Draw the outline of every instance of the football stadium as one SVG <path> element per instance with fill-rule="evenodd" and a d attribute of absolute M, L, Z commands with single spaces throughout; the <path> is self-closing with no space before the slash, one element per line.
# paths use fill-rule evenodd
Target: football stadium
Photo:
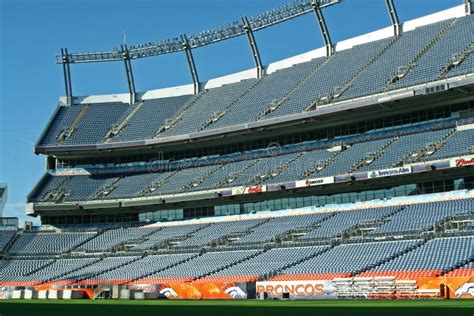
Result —
<path fill-rule="evenodd" d="M 42 224 L 20 226 L 17 217 L 0 217 L 0 315 L 63 313 L 73 315 L 189 313 L 196 315 L 262 313 L 293 315 L 316 313 L 340 315 L 473 315 L 474 309 L 474 20 L 471 0 L 462 0 L 454 7 L 406 21 L 400 20 L 395 0 L 383 1 L 392 25 L 334 43 L 324 15 L 327 8 L 339 6 L 342 0 L 300 0 L 211 29 L 164 40 L 132 45 L 123 44 L 109 50 L 76 53 L 63 47 L 55 60 L 63 74 L 65 91 L 34 147 L 34 153 L 45 158 L 46 168 L 28 195 L 25 213 Z M 325 46 L 265 65 L 254 33 L 311 14 Z M 246 41 L 254 68 L 201 82 L 194 58 L 195 49 L 238 37 Z M 133 69 L 135 60 L 176 53 L 185 56 L 192 84 L 136 92 Z M 71 65 L 108 62 L 123 63 L 128 89 L 127 93 L 79 96 L 73 93 Z M 0 184 L 0 206 L 4 205 L 10 188 Z"/>

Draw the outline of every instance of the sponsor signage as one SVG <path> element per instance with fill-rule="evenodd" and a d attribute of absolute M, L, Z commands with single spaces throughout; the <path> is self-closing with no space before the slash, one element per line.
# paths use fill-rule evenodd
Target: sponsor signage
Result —
<path fill-rule="evenodd" d="M 321 299 L 336 298 L 335 288 L 330 280 L 325 280 L 317 281 L 308 280 L 304 281 L 278 281 L 256 282 L 256 289 L 257 297 L 264 298 L 265 294 L 270 298 L 281 298 L 284 294 L 288 294 L 290 298 L 301 299 Z"/>
<path fill-rule="evenodd" d="M 411 174 L 412 170 L 411 166 L 402 166 L 404 167 L 386 169 L 378 170 L 369 172 L 368 178 L 374 178 L 385 177 L 402 175 L 407 174 Z"/>
<path fill-rule="evenodd" d="M 90 173 L 88 170 L 81 168 L 75 168 L 73 169 L 69 169 L 57 170 L 53 172 L 54 175 L 58 176 L 62 176 L 81 175 L 91 175 L 91 171 Z"/>
<path fill-rule="evenodd" d="M 317 186 L 321 185 L 330 184 L 334 183 L 334 178 L 332 177 L 325 177 L 321 178 L 311 179 L 306 180 L 306 186 Z"/>
<path fill-rule="evenodd" d="M 232 189 L 232 195 L 240 195 L 244 193 L 245 189 L 245 187 L 235 187 L 233 188 Z"/>
<path fill-rule="evenodd" d="M 257 193 L 261 193 L 266 191 L 266 186 L 264 185 L 254 186 L 246 187 L 245 190 L 245 194 Z"/>
<path fill-rule="evenodd" d="M 464 157 L 452 159 L 450 162 L 450 166 L 454 168 L 455 167 L 462 167 L 474 165 L 474 156 L 467 156 L 469 157 Z"/>
<path fill-rule="evenodd" d="M 245 283 L 230 283 L 190 283 L 168 284 L 161 284 L 156 286 L 159 298 L 176 299 L 191 299 L 195 300 L 206 299 L 223 299 L 228 300 L 247 299 L 247 287 Z"/>
<path fill-rule="evenodd" d="M 301 180 L 295 182 L 295 187 L 298 188 L 312 186 L 317 186 L 334 183 L 334 177 L 324 177 L 322 178 L 317 178 L 313 179 Z"/>

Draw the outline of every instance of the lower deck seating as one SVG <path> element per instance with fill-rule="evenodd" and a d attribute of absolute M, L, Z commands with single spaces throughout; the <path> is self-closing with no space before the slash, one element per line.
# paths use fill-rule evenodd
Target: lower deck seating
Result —
<path fill-rule="evenodd" d="M 1 253 L 15 235 L 16 231 L 0 231 L 0 251 Z"/>
<path fill-rule="evenodd" d="M 210 219 L 168 224 L 156 224 L 143 227 L 114 228 L 98 232 L 64 232 L 19 233 L 6 257 L 0 260 L 0 285 L 28 286 L 46 284 L 86 285 L 135 283 L 140 284 L 193 282 L 250 282 L 258 280 L 320 280 L 357 276 L 366 277 L 387 276 L 401 278 L 434 277 L 446 274 L 453 276 L 471 276 L 474 270 L 474 237 L 469 229 L 453 233 L 452 225 L 447 225 L 447 230 L 443 232 L 439 221 L 457 221 L 456 216 L 468 221 L 474 220 L 474 202 L 469 191 L 457 191 L 448 197 L 444 194 L 415 198 L 409 205 L 406 198 L 390 201 L 356 204 L 352 208 L 342 207 L 335 209 L 329 206 L 314 210 L 300 209 L 293 215 L 285 211 L 272 216 L 268 213 L 249 215 L 239 220 Z M 9 232 L 2 235 L 12 236 L 17 232 Z M 373 233 L 361 233 L 368 229 Z M 435 201 L 443 196 L 444 201 Z M 440 237 L 447 233 L 450 237 Z"/>
<path fill-rule="evenodd" d="M 340 277 L 361 277 L 392 276 L 399 278 L 435 277 L 448 272 L 448 276 L 473 276 L 473 236 L 455 237 L 436 238 L 426 242 L 420 239 L 393 241 L 376 241 L 360 243 L 349 243 L 332 246 L 314 246 L 274 248 L 266 250 L 231 250 L 200 253 L 172 253 L 135 256 L 85 257 L 52 259 L 31 259 L 25 258 L 0 260 L 0 286 L 24 286 L 45 284 L 82 285 L 135 283 L 140 284 L 195 282 L 250 282 L 263 279 L 278 280 L 325 280 Z"/>
<path fill-rule="evenodd" d="M 474 253 L 473 249 L 474 241 L 474 236 L 467 236 L 463 237 L 456 237 L 442 238 L 431 240 L 413 251 L 407 253 L 386 263 L 376 267 L 369 271 L 361 275 L 364 276 L 377 276 L 386 275 L 395 276 L 399 278 L 430 276 L 438 276 L 448 271 L 452 268 L 460 265 L 470 260 L 474 259 Z"/>
<path fill-rule="evenodd" d="M 447 273 L 447 276 L 460 277 L 470 277 L 474 276 L 474 261 L 472 261 L 462 266 Z"/>
<path fill-rule="evenodd" d="M 94 237 L 97 233 L 70 233 L 66 232 L 64 233 L 25 233 L 20 235 L 15 243 L 10 250 L 10 254 L 22 255 L 33 254 L 59 254 L 67 252 L 79 245 L 90 238 Z"/>
<path fill-rule="evenodd" d="M 389 259 L 400 254 L 408 251 L 421 242 L 418 240 L 408 240 L 406 241 L 377 242 L 348 244 L 339 245 L 326 252 L 295 265 L 284 269 L 276 279 L 283 280 L 293 280 L 310 279 L 321 280 L 354 275 L 371 267 L 376 266 Z"/>

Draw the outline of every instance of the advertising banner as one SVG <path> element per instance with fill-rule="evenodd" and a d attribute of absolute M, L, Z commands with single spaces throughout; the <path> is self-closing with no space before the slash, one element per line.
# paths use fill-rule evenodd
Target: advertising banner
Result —
<path fill-rule="evenodd" d="M 244 194 L 259 193 L 266 192 L 266 186 L 264 185 L 257 185 L 259 186 L 253 186 L 247 187 L 246 186 Z"/>
<path fill-rule="evenodd" d="M 334 183 L 334 177 L 324 177 L 322 178 L 310 179 L 306 180 L 306 186 L 317 186 L 321 185 L 330 184 Z"/>
<path fill-rule="evenodd" d="M 309 280 L 305 281 L 274 281 L 256 282 L 256 291 L 257 297 L 261 299 L 266 298 L 283 298 L 286 294 L 289 298 L 296 299 L 333 299 L 337 298 L 335 288 L 331 280 L 326 280 L 316 281 Z"/>
<path fill-rule="evenodd" d="M 334 182 L 334 177 L 323 177 L 321 178 L 310 179 L 304 180 L 300 180 L 295 182 L 295 187 L 300 188 L 300 187 L 317 186 L 328 184 L 333 184 Z"/>
<path fill-rule="evenodd" d="M 247 291 L 245 283 L 182 283 L 180 284 L 165 284 L 157 285 L 158 293 L 158 297 L 170 299 L 191 299 L 195 300 L 208 299 L 223 299 L 227 300 L 238 299 L 247 299 Z"/>
<path fill-rule="evenodd" d="M 462 276 L 455 276 L 451 277 L 445 277 L 444 283 L 448 292 L 449 298 L 454 299 L 474 299 L 474 276 L 470 277 Z"/>
<path fill-rule="evenodd" d="M 83 168 L 74 168 L 72 169 L 67 169 L 57 170 L 53 172 L 54 175 L 58 176 L 62 176 L 81 175 L 91 175 L 91 172 Z"/>
<path fill-rule="evenodd" d="M 232 195 L 240 195 L 244 193 L 245 189 L 245 187 L 241 186 L 240 187 L 236 187 L 232 188 Z"/>
<path fill-rule="evenodd" d="M 405 166 L 403 167 L 386 169 L 378 170 L 369 172 L 369 178 L 374 178 L 385 177 L 409 174 L 412 172 L 411 166 Z"/>
<path fill-rule="evenodd" d="M 450 163 L 450 167 L 454 168 L 461 167 L 470 166 L 474 165 L 474 155 L 469 156 L 451 159 Z"/>

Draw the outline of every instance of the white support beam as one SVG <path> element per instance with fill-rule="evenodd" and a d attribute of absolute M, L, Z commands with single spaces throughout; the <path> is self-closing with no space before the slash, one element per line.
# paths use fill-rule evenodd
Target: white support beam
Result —
<path fill-rule="evenodd" d="M 396 9 L 395 5 L 394 4 L 394 0 L 386 0 L 386 3 L 388 11 L 392 24 L 394 31 L 394 36 L 399 36 L 401 33 L 401 26 Z"/>
<path fill-rule="evenodd" d="M 134 104 L 136 101 L 136 93 L 134 80 L 132 68 L 127 45 L 123 44 L 125 45 L 121 45 L 122 53 L 122 57 L 124 61 L 125 68 L 129 90 L 130 98 L 130 104 Z"/>
<path fill-rule="evenodd" d="M 250 48 L 251 48 L 252 54 L 257 71 L 257 78 L 261 78 L 263 75 L 263 68 L 258 48 L 255 39 L 254 35 L 248 20 L 247 17 L 242 17 L 242 21 L 244 25 L 244 29 L 246 33 L 248 40 Z"/>
<path fill-rule="evenodd" d="M 194 94 L 198 94 L 200 89 L 199 84 L 199 80 L 197 71 L 196 67 L 189 42 L 186 36 L 187 35 L 181 35 L 181 39 L 183 48 L 185 52 L 187 60 L 190 70 L 193 82 L 194 88 Z"/>
<path fill-rule="evenodd" d="M 61 53 L 63 69 L 65 88 L 66 98 L 66 102 L 68 106 L 71 106 L 73 101 L 72 86 L 70 68 L 70 63 L 69 56 L 67 48 L 63 48 L 65 49 L 61 49 Z"/>
<path fill-rule="evenodd" d="M 326 49 L 326 55 L 327 57 L 332 56 L 334 50 L 333 46 L 324 16 L 322 12 L 320 4 L 318 0 L 312 0 L 311 4 L 316 16 L 325 45 Z"/>

